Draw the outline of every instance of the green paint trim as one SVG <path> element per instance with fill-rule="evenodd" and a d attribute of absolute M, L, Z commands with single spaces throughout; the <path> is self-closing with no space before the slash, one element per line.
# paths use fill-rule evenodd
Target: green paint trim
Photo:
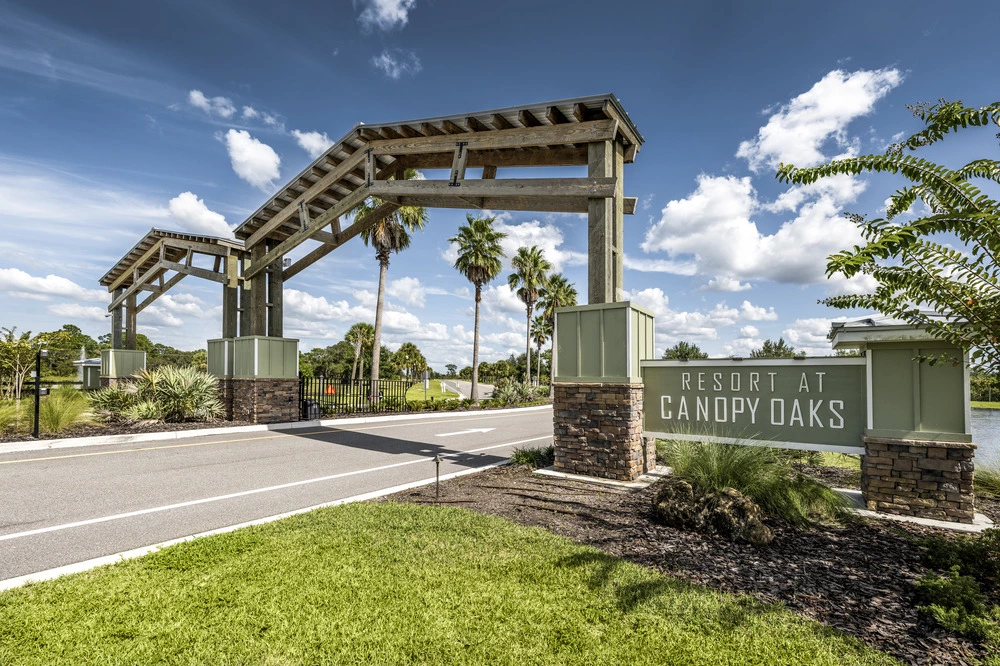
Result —
<path fill-rule="evenodd" d="M 620 302 L 571 306 L 557 309 L 556 313 L 569 312 L 578 312 L 600 310 L 629 308 L 636 311 L 651 317 L 655 316 L 653 312 L 649 310 L 628 301 Z"/>

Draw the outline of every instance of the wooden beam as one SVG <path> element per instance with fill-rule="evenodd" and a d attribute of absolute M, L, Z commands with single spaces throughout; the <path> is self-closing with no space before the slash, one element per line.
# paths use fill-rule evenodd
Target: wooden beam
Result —
<path fill-rule="evenodd" d="M 156 276 L 158 272 L 164 270 L 162 259 L 146 271 L 142 276 L 126 289 L 126 288 L 119 287 L 120 294 L 114 298 L 107 310 L 113 314 L 124 303 L 127 298 L 141 289 L 142 285 L 151 282 Z"/>
<path fill-rule="evenodd" d="M 450 183 L 453 186 L 458 186 L 465 177 L 469 152 L 464 145 L 459 145 L 455 151 L 453 161 L 451 168 Z M 458 142 L 462 144 L 465 142 Z M 405 182 L 401 180 L 399 182 Z"/>
<path fill-rule="evenodd" d="M 283 337 L 283 268 L 281 258 L 271 265 L 267 273 L 268 306 L 267 319 L 267 335 L 271 337 Z"/>
<path fill-rule="evenodd" d="M 491 180 L 496 178 L 497 172 L 497 165 L 488 165 L 483 167 L 482 179 L 487 180 Z"/>
<path fill-rule="evenodd" d="M 446 136 L 446 133 L 441 130 L 433 125 L 429 123 L 422 123 L 420 127 L 420 131 L 426 136 Z"/>
<path fill-rule="evenodd" d="M 262 270 L 253 275 L 249 275 L 251 271 L 260 265 L 261 269 L 266 269 L 266 264 L 260 262 L 267 252 L 268 241 L 254 246 L 251 250 L 251 266 L 250 271 L 244 270 L 244 281 L 249 277 L 250 293 L 250 308 L 248 313 L 250 325 L 250 335 L 261 336 L 266 336 L 267 316 L 267 288 L 266 273 Z"/>
<path fill-rule="evenodd" d="M 561 197 L 608 198 L 615 195 L 616 178 L 542 178 L 524 179 L 470 180 L 461 181 L 459 186 L 453 186 L 451 181 L 432 180 L 376 181 L 369 189 L 370 195 L 385 199 L 402 196 L 457 196 L 477 198 L 482 197 L 534 197 L 541 198 Z"/>
<path fill-rule="evenodd" d="M 136 294 L 134 293 L 126 299 L 125 314 L 125 349 L 132 350 L 136 350 L 137 312 Z"/>
<path fill-rule="evenodd" d="M 469 133 L 462 136 L 462 140 L 468 142 L 468 150 L 482 150 L 587 143 L 612 140 L 617 132 L 617 120 L 604 120 L 585 123 L 573 123 L 555 126 L 544 126 L 479 133 Z M 376 141 L 369 144 L 375 155 L 399 155 L 440 152 L 449 148 L 455 149 L 455 136 L 433 136 L 421 138 Z"/>
<path fill-rule="evenodd" d="M 136 310 L 139 314 L 147 307 L 163 294 L 182 280 L 187 274 L 178 273 L 173 276 L 163 284 L 158 292 L 150 295 L 138 305 Z"/>
<path fill-rule="evenodd" d="M 637 205 L 637 197 L 623 197 L 623 213 L 627 215 L 634 215 Z"/>
<path fill-rule="evenodd" d="M 569 122 L 563 113 L 555 106 L 547 107 L 546 116 L 550 123 L 554 125 L 563 124 Z"/>
<path fill-rule="evenodd" d="M 518 115 L 519 122 L 525 127 L 536 127 L 542 124 L 529 110 L 521 110 Z"/>
<path fill-rule="evenodd" d="M 323 214 L 311 220 L 307 230 L 299 232 L 282 241 L 279 245 L 253 264 L 249 269 L 244 271 L 244 280 L 251 278 L 259 273 L 277 258 L 287 253 L 311 237 L 313 233 L 320 230 L 335 219 L 349 212 L 368 197 L 370 188 L 363 187 L 354 191 Z M 375 181 L 379 182 L 397 182 L 395 181 Z"/>
<path fill-rule="evenodd" d="M 491 131 L 490 128 L 476 118 L 474 117 L 470 117 L 466 118 L 466 125 L 471 131 L 476 132 Z"/>
<path fill-rule="evenodd" d="M 399 130 L 401 135 L 408 138 L 412 138 L 416 137 L 423 136 L 419 131 L 413 128 L 408 125 L 400 125 Z"/>
<path fill-rule="evenodd" d="M 162 268 L 206 279 L 220 283 L 225 284 L 227 281 L 226 275 L 210 270 L 197 267 L 164 260 L 166 261 L 159 262 Z"/>
<path fill-rule="evenodd" d="M 494 114 L 492 117 L 491 124 L 498 130 L 514 129 L 514 125 L 509 121 L 501 114 Z"/>
<path fill-rule="evenodd" d="M 614 199 L 610 198 L 590 199 L 588 206 L 588 304 L 613 303 L 615 299 L 612 283 L 614 270 L 612 260 L 614 208 Z M 597 179 L 610 179 L 615 182 L 614 141 L 593 142 L 589 147 L 589 158 L 588 176 Z"/>
<path fill-rule="evenodd" d="M 112 349 L 122 349 L 122 311 L 120 307 L 121 300 L 123 300 L 124 288 L 120 287 L 113 292 L 114 299 L 118 303 L 113 307 L 108 307 L 111 314 L 111 337 Z"/>
<path fill-rule="evenodd" d="M 446 195 L 396 196 L 385 199 L 401 206 L 417 206 L 430 208 L 463 209 L 485 209 L 500 211 L 551 212 L 564 213 L 587 213 L 590 198 L 581 196 L 565 197 L 475 197 L 463 192 Z"/>
<path fill-rule="evenodd" d="M 365 155 L 363 151 L 357 151 L 338 165 L 319 181 L 309 188 L 294 201 L 277 213 L 248 238 L 245 242 L 245 246 L 249 248 L 259 243 L 272 231 L 277 228 L 288 219 L 298 212 L 298 202 L 302 201 L 307 203 L 327 190 L 336 182 L 362 164 Z"/>
<path fill-rule="evenodd" d="M 469 131 L 456 124 L 450 120 L 443 120 L 442 123 L 442 128 L 449 134 L 463 134 Z"/>
<path fill-rule="evenodd" d="M 159 251 L 162 243 L 162 239 L 158 239 L 139 259 L 132 263 L 128 269 L 124 270 L 122 274 L 109 285 L 108 291 L 112 293 L 124 283 L 127 279 L 133 275 L 133 270 L 137 268 Z"/>
<path fill-rule="evenodd" d="M 284 280 L 290 279 L 355 236 L 360 234 L 364 229 L 369 228 L 395 211 L 399 206 L 392 203 L 383 202 L 367 215 L 353 221 L 352 225 L 342 232 L 338 230 L 335 241 L 316 248 L 285 270 L 283 276 Z"/>
<path fill-rule="evenodd" d="M 588 165 L 587 148 L 583 147 L 529 148 L 514 150 L 470 150 L 466 167 L 471 168 L 495 166 L 500 168 L 542 166 L 584 166 Z M 398 160 L 405 168 L 428 169 L 449 169 L 453 158 L 453 152 L 444 152 L 405 156 L 400 156 Z"/>

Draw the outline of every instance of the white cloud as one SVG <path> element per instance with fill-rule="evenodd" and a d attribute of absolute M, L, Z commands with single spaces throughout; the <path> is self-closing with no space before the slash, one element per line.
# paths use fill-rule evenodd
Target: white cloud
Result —
<path fill-rule="evenodd" d="M 71 320 L 86 320 L 103 322 L 108 314 L 105 308 L 94 306 L 86 306 L 76 303 L 62 303 L 50 305 L 46 308 L 47 312 L 54 315 L 67 318 Z"/>
<path fill-rule="evenodd" d="M 345 300 L 330 302 L 324 297 L 316 297 L 299 290 L 286 287 L 284 291 L 284 300 L 283 304 L 286 315 L 302 319 L 313 320 L 345 322 L 368 321 L 373 318 L 373 310 L 365 307 L 357 306 L 352 306 Z"/>
<path fill-rule="evenodd" d="M 409 12 L 414 8 L 417 0 L 362 0 L 354 2 L 364 7 L 358 19 L 366 29 L 376 28 L 387 31 L 396 28 L 402 28 L 407 24 Z"/>
<path fill-rule="evenodd" d="M 723 275 L 731 279 L 765 279 L 788 283 L 807 284 L 824 282 L 827 256 L 862 241 L 858 228 L 842 215 L 842 199 L 848 196 L 842 186 L 835 184 L 832 190 L 822 190 L 814 201 L 802 204 L 796 217 L 786 222 L 772 235 L 762 234 L 752 216 L 761 207 L 749 178 L 698 176 L 698 188 L 685 199 L 670 201 L 662 212 L 661 219 L 648 230 L 642 247 L 645 252 L 664 251 L 672 259 L 693 259 L 700 271 Z M 852 198 L 863 189 L 864 183 L 855 180 L 851 185 Z"/>
<path fill-rule="evenodd" d="M 66 278 L 51 274 L 44 277 L 34 277 L 23 271 L 15 268 L 1 268 L 0 273 L 0 289 L 14 296 L 36 300 L 47 301 L 54 297 L 59 297 L 87 301 L 105 303 L 111 302 L 107 291 L 86 289 Z"/>
<path fill-rule="evenodd" d="M 419 307 L 424 307 L 426 294 L 426 290 L 417 278 L 407 277 L 389 281 L 386 291 L 388 295 L 401 301 L 407 305 Z"/>
<path fill-rule="evenodd" d="M 482 293 L 482 306 L 492 313 L 515 313 L 523 316 L 525 313 L 525 305 L 506 284 L 500 284 L 496 286 L 490 286 L 484 289 Z"/>
<path fill-rule="evenodd" d="M 183 229 L 195 234 L 231 238 L 233 234 L 223 215 L 209 209 L 204 202 L 191 192 L 187 190 L 169 201 L 169 207 L 170 213 Z"/>
<path fill-rule="evenodd" d="M 876 103 L 903 81 L 903 74 L 895 69 L 863 70 L 849 73 L 839 70 L 828 73 L 808 91 L 797 96 L 773 114 L 754 140 L 741 142 L 736 156 L 746 158 L 752 171 L 757 172 L 765 168 L 775 168 L 779 162 L 792 163 L 798 166 L 811 166 L 826 160 L 822 150 L 827 141 L 834 140 L 839 149 L 854 155 L 855 145 L 846 134 L 847 125 L 857 118 L 871 113 Z"/>
<path fill-rule="evenodd" d="M 295 138 L 300 147 L 315 159 L 325 152 L 334 142 L 324 133 L 314 131 L 308 132 L 303 132 L 299 130 L 293 130 L 291 133 Z"/>
<path fill-rule="evenodd" d="M 259 116 L 259 112 L 255 108 L 251 106 L 244 106 L 242 110 L 242 118 L 248 120 L 257 118 Z"/>
<path fill-rule="evenodd" d="M 653 311 L 656 318 L 656 343 L 661 349 L 680 339 L 713 340 L 718 338 L 718 328 L 732 325 L 740 319 L 740 312 L 721 303 L 716 304 L 713 309 L 707 312 L 690 312 L 673 310 L 669 304 L 669 299 L 660 288 L 648 288 L 643 290 L 627 292 L 628 300 Z"/>
<path fill-rule="evenodd" d="M 700 290 L 707 291 L 736 292 L 748 290 L 752 288 L 752 284 L 744 283 L 737 279 L 726 276 L 717 276 L 701 287 Z"/>
<path fill-rule="evenodd" d="M 677 275 L 690 276 L 697 274 L 697 263 L 694 261 L 678 261 L 658 259 L 635 258 L 625 253 L 623 260 L 623 264 L 624 268 L 644 272 L 662 272 Z"/>
<path fill-rule="evenodd" d="M 202 110 L 211 115 L 215 115 L 225 119 L 231 118 L 236 112 L 236 108 L 230 99 L 225 97 L 220 96 L 209 98 L 199 90 L 190 90 L 188 97 L 188 102 L 193 106 Z"/>
<path fill-rule="evenodd" d="M 412 51 L 400 49 L 385 49 L 379 55 L 371 57 L 371 64 L 392 79 L 397 80 L 404 75 L 412 75 L 421 71 L 422 65 L 417 55 Z"/>
<path fill-rule="evenodd" d="M 726 355 L 744 357 L 748 357 L 751 352 L 759 348 L 763 345 L 764 339 L 756 337 L 743 335 L 742 337 L 734 339 L 723 345 L 723 349 Z M 743 327 L 746 328 L 754 328 L 752 327 Z"/>
<path fill-rule="evenodd" d="M 225 141 L 233 169 L 238 176 L 253 186 L 264 191 L 273 189 L 273 181 L 279 177 L 280 157 L 272 148 L 253 137 L 245 130 L 230 129 L 225 136 Z"/>
<path fill-rule="evenodd" d="M 183 325 L 184 321 L 168 310 L 160 305 L 152 305 L 144 309 L 140 318 L 144 325 L 174 327 L 179 327 Z"/>
<path fill-rule="evenodd" d="M 796 319 L 782 332 L 792 346 L 810 356 L 823 355 L 832 355 L 833 353 L 830 343 L 827 337 L 831 327 L 831 320 L 824 318 L 809 318 L 805 319 Z"/>
<path fill-rule="evenodd" d="M 745 338 L 753 338 L 759 336 L 759 329 L 752 325 L 748 325 L 740 328 L 740 335 Z"/>
<path fill-rule="evenodd" d="M 516 224 L 510 224 L 498 218 L 494 228 L 506 234 L 506 238 L 501 241 L 501 245 L 506 255 L 505 266 L 509 268 L 511 258 L 515 256 L 520 247 L 538 246 L 542 250 L 544 257 L 552 266 L 552 271 L 559 272 L 567 265 L 574 266 L 587 264 L 587 257 L 585 253 L 568 250 L 560 249 L 564 241 L 564 234 L 555 224 L 544 224 L 537 220 Z"/>
<path fill-rule="evenodd" d="M 754 306 L 749 300 L 744 300 L 740 308 L 740 315 L 743 320 L 750 321 L 774 321 L 779 318 L 773 307 L 766 309 L 764 307 Z"/>

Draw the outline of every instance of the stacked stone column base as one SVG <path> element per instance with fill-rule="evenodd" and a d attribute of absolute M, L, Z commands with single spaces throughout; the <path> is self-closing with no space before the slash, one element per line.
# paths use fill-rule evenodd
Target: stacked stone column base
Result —
<path fill-rule="evenodd" d="M 232 378 L 220 380 L 220 386 L 226 419 L 263 424 L 300 421 L 299 386 L 299 379 Z"/>
<path fill-rule="evenodd" d="M 862 493 L 868 509 L 886 513 L 972 524 L 974 516 L 974 501 L 973 488 L 975 444 L 968 443 L 894 439 L 874 437 L 864 437 L 866 454 L 862 459 Z"/>
<path fill-rule="evenodd" d="M 553 411 L 554 427 L 555 471 L 628 481 L 635 479 L 656 467 L 654 440 L 645 441 L 642 435 L 643 400 L 641 383 L 626 384 L 610 383 L 555 383 Z"/>

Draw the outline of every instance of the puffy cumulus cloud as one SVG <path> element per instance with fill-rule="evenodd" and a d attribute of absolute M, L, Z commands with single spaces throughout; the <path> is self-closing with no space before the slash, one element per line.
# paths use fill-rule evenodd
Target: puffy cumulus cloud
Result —
<path fill-rule="evenodd" d="M 296 140 L 299 146 L 309 154 L 313 159 L 317 158 L 333 145 L 333 141 L 324 133 L 316 132 L 318 131 L 305 132 L 298 130 L 292 130 L 291 134 Z"/>
<path fill-rule="evenodd" d="M 416 0 L 360 0 L 360 3 L 356 0 L 355 5 L 359 5 L 363 8 L 358 18 L 363 27 L 369 30 L 377 28 L 385 31 L 403 27 L 407 24 L 409 13 L 416 5 Z"/>
<path fill-rule="evenodd" d="M 374 67 L 393 80 L 397 80 L 404 75 L 414 75 L 422 71 L 422 65 L 418 56 L 413 51 L 401 49 L 385 49 L 379 54 L 372 57 L 371 62 Z"/>
<path fill-rule="evenodd" d="M 48 306 L 46 310 L 51 314 L 73 320 L 80 320 L 103 321 L 108 314 L 107 309 L 95 306 L 85 306 L 78 303 L 62 303 Z"/>
<path fill-rule="evenodd" d="M 426 293 L 425 287 L 421 284 L 419 279 L 410 277 L 406 277 L 390 281 L 386 290 L 388 295 L 410 306 L 424 307 L 425 303 Z"/>
<path fill-rule="evenodd" d="M 717 276 L 704 285 L 700 287 L 700 290 L 705 291 L 736 292 L 748 290 L 752 288 L 752 284 L 744 283 L 737 279 L 726 276 Z"/>
<path fill-rule="evenodd" d="M 831 71 L 806 92 L 799 95 L 773 113 L 765 126 L 760 129 L 755 139 L 741 143 L 736 155 L 747 160 L 752 171 L 774 168 L 781 162 L 804 166 L 814 165 L 826 160 L 822 150 L 827 141 L 833 140 L 842 151 L 852 155 L 857 148 L 847 135 L 847 126 L 855 119 L 871 113 L 876 103 L 902 82 L 903 76 L 899 70 L 886 68 L 877 70 L 861 70 L 849 73 L 841 70 Z"/>
<path fill-rule="evenodd" d="M 233 169 L 239 177 L 253 186 L 264 191 L 273 190 L 273 181 L 279 177 L 280 157 L 270 146 L 253 137 L 245 130 L 230 129 L 225 136 L 225 142 Z"/>
<path fill-rule="evenodd" d="M 756 338 L 759 334 L 759 329 L 756 327 L 751 325 L 747 325 L 740 328 L 740 336 L 746 338 Z"/>
<path fill-rule="evenodd" d="M 42 277 L 36 277 L 16 268 L 2 268 L 0 272 L 0 289 L 12 296 L 42 301 L 48 301 L 55 297 L 103 303 L 110 303 L 110 298 L 107 291 L 86 289 L 69 279 L 52 274 Z"/>
<path fill-rule="evenodd" d="M 774 321 L 779 318 L 773 307 L 767 308 L 753 305 L 750 301 L 744 300 L 740 307 L 740 318 L 747 321 Z"/>
<path fill-rule="evenodd" d="M 226 119 L 231 118 L 236 112 L 236 108 L 229 98 L 218 96 L 210 98 L 205 95 L 199 90 L 191 90 L 188 95 L 188 100 L 189 104 L 204 111 L 210 115 L 214 115 Z"/>
<path fill-rule="evenodd" d="M 207 308 L 206 304 L 203 300 L 192 294 L 182 293 L 178 294 L 165 294 L 156 301 L 157 306 L 162 310 L 172 315 L 181 315 L 192 316 L 198 318 L 207 318 L 216 314 L 215 309 Z"/>
<path fill-rule="evenodd" d="M 643 272 L 662 272 L 677 275 L 690 276 L 697 274 L 697 263 L 694 261 L 678 261 L 659 259 L 638 258 L 625 254 L 623 258 L 623 264 L 624 268 Z"/>
<path fill-rule="evenodd" d="M 242 118 L 246 120 L 250 120 L 255 119 L 260 115 L 258 111 L 252 106 L 244 106 L 242 109 Z"/>
<path fill-rule="evenodd" d="M 752 327 L 744 327 L 741 331 L 741 337 L 736 338 L 724 344 L 723 349 L 726 355 L 733 356 L 747 357 L 753 351 L 759 348 L 763 345 L 764 339 L 755 336 L 743 335 L 743 331 L 747 328 L 754 328 Z"/>
<path fill-rule="evenodd" d="M 490 314 L 513 313 L 525 315 L 525 305 L 506 284 L 500 284 L 495 286 L 489 286 L 482 291 L 482 304 L 484 309 Z"/>
<path fill-rule="evenodd" d="M 862 241 L 858 228 L 842 215 L 843 191 L 815 190 L 804 195 L 819 197 L 802 204 L 795 218 L 782 224 L 774 234 L 762 234 L 751 217 L 760 206 L 750 178 L 720 177 L 699 175 L 697 189 L 686 198 L 669 202 L 662 212 L 661 219 L 648 230 L 642 246 L 645 252 L 664 251 L 672 259 L 689 259 L 695 262 L 699 271 L 723 275 L 733 280 L 762 279 L 799 284 L 811 284 L 825 281 L 826 257 L 846 247 Z M 851 182 L 852 199 L 863 187 L 863 183 Z"/>
<path fill-rule="evenodd" d="M 184 230 L 196 234 L 228 238 L 232 238 L 233 234 L 223 215 L 209 209 L 204 201 L 188 190 L 170 200 L 168 207 L 172 216 Z"/>
<path fill-rule="evenodd" d="M 144 325 L 149 326 L 162 326 L 174 328 L 182 326 L 184 322 L 182 319 L 160 305 L 151 305 L 143 311 L 141 319 Z"/>
<path fill-rule="evenodd" d="M 831 328 L 831 320 L 826 318 L 809 318 L 805 319 L 796 319 L 782 332 L 791 345 L 810 356 L 825 355 L 832 355 L 833 352 L 827 337 Z"/>
<path fill-rule="evenodd" d="M 495 224 L 496 230 L 503 232 L 507 236 L 500 242 L 506 255 L 505 265 L 509 267 L 511 258 L 516 255 L 517 251 L 520 247 L 538 246 L 542 251 L 546 260 L 551 264 L 554 271 L 561 271 L 564 266 L 571 265 L 586 265 L 588 257 L 585 253 L 559 249 L 564 242 L 564 235 L 561 229 L 554 224 L 544 224 L 537 220 L 516 224 L 512 224 L 499 218 Z"/>
<path fill-rule="evenodd" d="M 312 320 L 346 322 L 367 321 L 373 318 L 373 310 L 362 306 L 352 306 L 345 300 L 330 302 L 324 297 L 317 297 L 296 289 L 290 289 L 286 287 L 284 291 L 284 298 L 283 305 L 286 314 L 301 320 Z"/>
<path fill-rule="evenodd" d="M 708 312 L 677 311 L 670 307 L 669 298 L 660 288 L 648 288 L 643 290 L 627 292 L 628 300 L 653 311 L 656 317 L 656 344 L 665 348 L 671 342 L 686 338 L 692 338 L 700 340 L 713 340 L 718 338 L 718 328 L 734 325 L 740 318 L 739 310 L 729 307 L 724 303 L 718 303 Z"/>

